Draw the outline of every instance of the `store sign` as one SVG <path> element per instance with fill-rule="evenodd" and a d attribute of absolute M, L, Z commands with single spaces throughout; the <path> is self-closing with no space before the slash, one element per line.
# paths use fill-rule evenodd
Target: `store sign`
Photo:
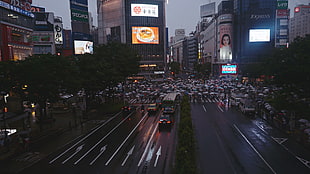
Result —
<path fill-rule="evenodd" d="M 63 36 L 62 31 L 63 27 L 61 23 L 55 23 L 54 26 L 54 32 L 55 40 L 55 44 L 63 44 Z"/>
<path fill-rule="evenodd" d="M 237 64 L 222 64 L 221 67 L 221 74 L 224 75 L 236 75 L 237 73 Z"/>
<path fill-rule="evenodd" d="M 286 9 L 280 9 L 276 11 L 277 15 L 277 18 L 287 18 L 289 15 L 289 11 Z"/>
<path fill-rule="evenodd" d="M 269 19 L 270 17 L 270 15 L 268 14 L 252 14 L 250 17 L 250 19 L 258 20 L 263 19 Z"/>
<path fill-rule="evenodd" d="M 88 22 L 88 13 L 87 11 L 83 11 L 72 9 L 71 10 L 71 20 L 76 21 Z"/>
<path fill-rule="evenodd" d="M 1 0 L 11 5 L 19 8 L 26 11 L 30 11 L 32 2 L 32 0 Z"/>
<path fill-rule="evenodd" d="M 0 7 L 2 7 L 16 12 L 29 17 L 34 18 L 34 14 L 28 11 L 22 9 L 18 7 L 14 6 L 2 1 L 0 1 Z"/>
<path fill-rule="evenodd" d="M 277 1 L 277 9 L 287 9 L 288 7 L 288 1 Z"/>
<path fill-rule="evenodd" d="M 139 16 L 154 17 L 158 17 L 158 5 L 142 4 L 131 4 L 131 16 Z"/>

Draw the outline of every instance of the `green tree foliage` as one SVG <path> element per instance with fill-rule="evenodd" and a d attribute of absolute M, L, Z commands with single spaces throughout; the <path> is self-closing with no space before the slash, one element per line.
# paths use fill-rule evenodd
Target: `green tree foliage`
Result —
<path fill-rule="evenodd" d="M 16 67 L 15 75 L 17 83 L 17 87 L 20 88 L 24 85 L 27 85 L 27 91 L 32 99 L 37 100 L 41 100 L 46 101 L 46 98 L 53 102 L 59 98 L 59 94 L 63 90 L 68 93 L 75 93 L 80 87 L 79 85 L 78 72 L 76 67 L 70 59 L 65 57 L 52 55 L 48 54 L 49 55 L 40 55 L 29 57 L 25 60 L 17 62 Z"/>
<path fill-rule="evenodd" d="M 139 64 L 140 58 L 138 55 L 132 48 L 125 44 L 117 43 L 108 43 L 110 44 L 98 46 L 95 50 L 95 54 L 93 55 L 105 63 L 104 68 L 101 72 L 105 72 L 104 83 L 110 86 L 114 86 L 116 84 L 125 80 L 125 78 L 134 74 L 137 74 L 139 70 Z"/>
<path fill-rule="evenodd" d="M 211 70 L 211 64 L 209 61 L 208 63 L 200 64 L 196 63 L 194 66 L 194 70 L 197 72 L 197 76 L 200 78 L 202 78 L 209 77 Z"/>
<path fill-rule="evenodd" d="M 176 73 L 174 74 L 179 74 L 180 70 L 180 63 L 178 62 L 171 62 L 170 64 L 169 62 L 170 71 Z"/>
<path fill-rule="evenodd" d="M 253 64 L 246 65 L 246 66 L 241 68 L 244 75 L 248 75 L 250 77 L 257 77 L 261 75 L 265 75 L 274 76 L 274 83 L 279 84 L 293 84 L 300 87 L 304 89 L 309 89 L 310 81 L 310 56 L 309 52 L 310 48 L 310 35 L 306 35 L 305 37 L 298 37 L 292 42 L 288 48 L 278 48 L 274 49 L 273 54 L 269 57 L 264 58 L 262 62 Z"/>
<path fill-rule="evenodd" d="M 16 63 L 12 61 L 0 61 L 0 91 L 8 92 L 15 88 L 15 82 L 16 84 L 14 77 L 15 77 L 14 72 L 16 68 Z"/>

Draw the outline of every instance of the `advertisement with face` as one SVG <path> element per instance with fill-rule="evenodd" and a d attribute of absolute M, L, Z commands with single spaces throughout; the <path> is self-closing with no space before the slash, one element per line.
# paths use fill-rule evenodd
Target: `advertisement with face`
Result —
<path fill-rule="evenodd" d="M 134 26 L 136 27 L 132 27 L 132 44 L 159 44 L 159 32 L 158 27 L 138 27 Z"/>
<path fill-rule="evenodd" d="M 89 54 L 93 54 L 93 42 L 89 41 L 75 40 L 74 43 L 75 54 L 84 54 L 88 53 Z"/>
<path fill-rule="evenodd" d="M 219 25 L 220 37 L 220 59 L 231 60 L 232 58 L 232 25 L 230 24 Z"/>

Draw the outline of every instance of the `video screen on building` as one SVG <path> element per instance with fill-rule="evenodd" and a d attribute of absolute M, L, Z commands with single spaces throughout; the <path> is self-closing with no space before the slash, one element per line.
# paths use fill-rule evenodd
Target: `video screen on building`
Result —
<path fill-rule="evenodd" d="M 237 64 L 222 64 L 221 67 L 221 75 L 236 75 L 237 73 Z"/>
<path fill-rule="evenodd" d="M 136 16 L 153 17 L 158 17 L 158 5 L 144 4 L 131 4 L 131 16 Z"/>
<path fill-rule="evenodd" d="M 159 31 L 158 27 L 138 27 L 134 26 L 136 27 L 132 27 L 132 44 L 159 44 Z"/>
<path fill-rule="evenodd" d="M 77 54 L 84 54 L 88 53 L 89 54 L 93 54 L 93 42 L 91 41 L 75 40 L 74 41 L 74 53 Z"/>
<path fill-rule="evenodd" d="M 270 29 L 250 29 L 249 32 L 249 42 L 269 42 L 270 40 Z"/>

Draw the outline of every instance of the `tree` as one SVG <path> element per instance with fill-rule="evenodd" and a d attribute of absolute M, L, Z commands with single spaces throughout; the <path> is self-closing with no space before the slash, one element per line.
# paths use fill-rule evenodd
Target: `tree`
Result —
<path fill-rule="evenodd" d="M 170 71 L 174 73 L 175 74 L 179 74 L 180 70 L 180 63 L 178 62 L 171 62 L 170 64 L 169 62 Z"/>
<path fill-rule="evenodd" d="M 20 86 L 27 85 L 27 91 L 29 96 L 32 100 L 40 103 L 41 104 L 47 101 L 47 99 L 51 101 L 57 101 L 59 98 L 59 93 L 64 92 L 72 94 L 76 92 L 80 88 L 78 76 L 78 72 L 74 63 L 71 59 L 65 57 L 48 54 L 49 55 L 38 55 L 29 57 L 25 60 L 19 61 L 17 63 L 16 72 L 16 78 Z"/>
<path fill-rule="evenodd" d="M 211 71 L 211 64 L 209 61 L 208 63 L 200 64 L 196 63 L 194 66 L 194 69 L 197 73 L 199 78 L 205 78 L 209 76 Z"/>

